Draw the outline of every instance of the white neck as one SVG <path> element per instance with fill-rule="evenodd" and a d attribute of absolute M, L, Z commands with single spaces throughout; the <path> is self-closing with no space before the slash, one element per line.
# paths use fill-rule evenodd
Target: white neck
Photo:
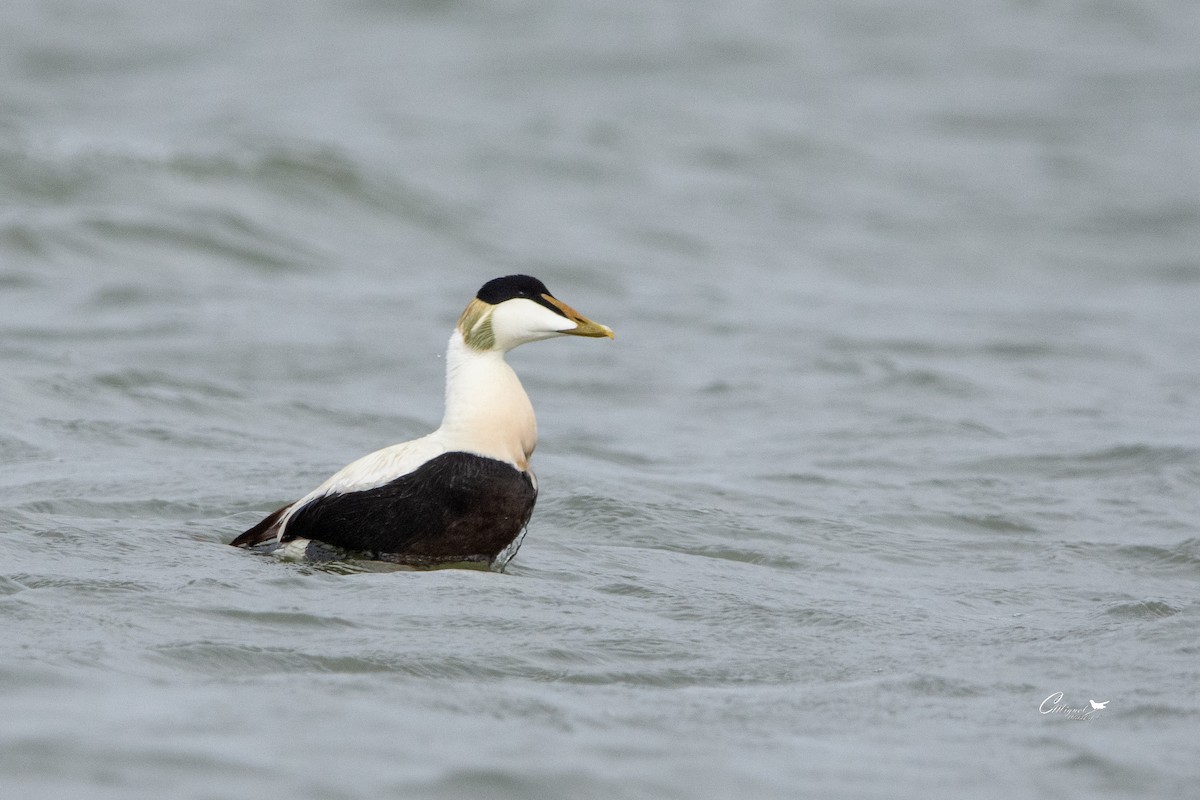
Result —
<path fill-rule="evenodd" d="M 531 403 L 516 374 L 504 359 L 504 353 L 497 350 L 480 351 L 467 346 L 457 329 L 451 336 L 447 351 L 445 413 L 442 423 L 435 435 L 442 439 L 449 450 L 462 450 L 509 462 L 526 471 L 537 440 L 536 421 Z"/>

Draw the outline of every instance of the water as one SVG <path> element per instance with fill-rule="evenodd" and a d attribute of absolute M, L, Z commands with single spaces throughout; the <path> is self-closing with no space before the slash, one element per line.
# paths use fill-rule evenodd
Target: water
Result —
<path fill-rule="evenodd" d="M 1185 796 L 1200 777 L 1200 601 L 1200 54 L 1200 11 L 1188 3 L 587 3 L 17 3 L 6 4 L 0 42 L 0 784 L 10 797 L 1013 797 Z M 616 342 L 554 340 L 512 354 L 539 413 L 541 498 L 523 549 L 506 573 L 340 574 L 258 558 L 223 543 L 361 453 L 429 431 L 441 417 L 442 348 L 459 310 L 485 279 L 529 271 L 582 312 L 617 329 Z M 1108 701 L 1086 721 L 1051 708 L 1067 708 Z"/>

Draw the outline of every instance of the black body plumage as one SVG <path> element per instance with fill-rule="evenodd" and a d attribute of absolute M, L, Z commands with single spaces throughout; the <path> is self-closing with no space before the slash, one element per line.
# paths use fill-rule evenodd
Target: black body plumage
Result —
<path fill-rule="evenodd" d="M 281 541 L 308 539 L 368 557 L 424 568 L 459 562 L 490 563 L 520 536 L 530 517 L 538 494 L 530 476 L 505 462 L 464 452 L 451 452 L 437 456 L 415 470 L 378 487 L 363 490 L 328 494 L 309 501 L 288 518 Z M 259 524 L 234 541 L 234 545 L 251 546 L 267 542 L 270 525 Z"/>

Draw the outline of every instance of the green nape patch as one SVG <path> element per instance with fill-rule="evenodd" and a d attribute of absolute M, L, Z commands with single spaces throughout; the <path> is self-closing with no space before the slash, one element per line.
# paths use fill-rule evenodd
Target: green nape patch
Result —
<path fill-rule="evenodd" d="M 458 327 L 467 345 L 475 350 L 486 351 L 492 349 L 495 344 L 495 337 L 492 328 L 491 310 L 495 307 L 476 298 L 471 301 L 461 315 L 458 323 Z"/>

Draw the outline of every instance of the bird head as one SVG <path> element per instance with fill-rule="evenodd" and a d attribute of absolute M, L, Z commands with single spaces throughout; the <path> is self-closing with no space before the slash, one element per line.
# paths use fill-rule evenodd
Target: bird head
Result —
<path fill-rule="evenodd" d="M 609 327 L 590 320 L 553 296 L 541 281 L 526 275 L 512 275 L 491 280 L 482 287 L 460 316 L 458 329 L 467 345 L 475 350 L 505 352 L 522 344 L 563 335 L 613 338 L 613 332 Z"/>

